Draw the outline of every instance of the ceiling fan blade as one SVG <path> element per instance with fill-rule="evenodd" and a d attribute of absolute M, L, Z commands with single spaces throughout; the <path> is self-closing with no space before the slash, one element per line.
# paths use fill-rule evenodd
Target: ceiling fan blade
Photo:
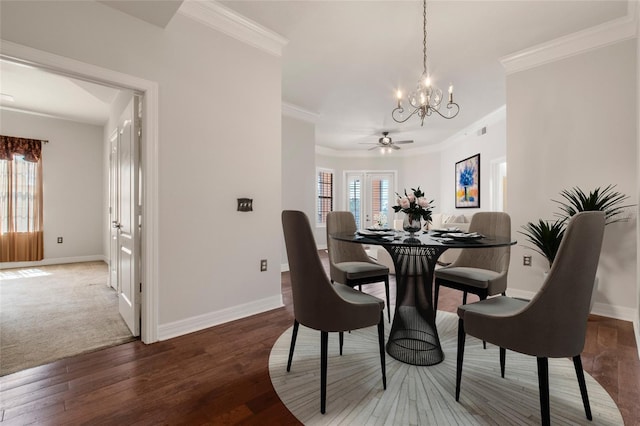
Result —
<path fill-rule="evenodd" d="M 392 143 L 397 144 L 403 144 L 414 143 L 414 141 L 412 140 L 406 140 L 402 141 L 395 141 Z"/>
<path fill-rule="evenodd" d="M 375 146 L 373 147 L 368 149 L 368 151 L 374 150 L 379 148 L 379 146 Z"/>
<path fill-rule="evenodd" d="M 390 146 L 390 147 L 396 150 L 402 149 L 400 147 L 396 146 L 395 147 L 395 143 L 388 146 Z"/>
<path fill-rule="evenodd" d="M 378 143 L 376 142 L 360 142 L 357 144 L 365 144 L 374 145 L 378 145 Z"/>

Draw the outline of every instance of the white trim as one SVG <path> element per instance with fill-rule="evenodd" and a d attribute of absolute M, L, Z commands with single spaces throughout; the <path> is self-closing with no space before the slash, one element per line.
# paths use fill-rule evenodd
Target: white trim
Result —
<path fill-rule="evenodd" d="M 281 266 L 281 273 L 284 272 L 288 272 L 289 270 L 289 263 L 282 263 Z"/>
<path fill-rule="evenodd" d="M 221 324 L 282 307 L 284 306 L 281 295 L 277 295 L 244 304 L 226 308 L 221 310 L 204 314 L 165 324 L 159 325 L 158 336 L 159 340 L 166 340 Z"/>
<path fill-rule="evenodd" d="M 637 318 L 637 309 L 632 308 L 601 303 L 594 303 L 591 313 L 593 314 L 607 317 L 625 321 L 634 322 Z M 511 297 L 517 297 L 527 299 L 532 299 L 537 293 L 519 289 L 507 288 L 507 295 Z"/>
<path fill-rule="evenodd" d="M 29 62 L 40 67 L 86 80 L 121 88 L 125 88 L 144 93 L 145 101 L 144 109 L 142 162 L 144 185 L 144 193 L 143 221 L 145 228 L 142 244 L 142 277 L 143 281 L 142 300 L 142 321 L 141 338 L 144 343 L 151 343 L 158 340 L 158 297 L 159 281 L 157 240 L 159 234 L 158 225 L 158 214 L 159 208 L 157 164 L 158 158 L 158 84 L 152 81 L 54 54 L 0 39 L 0 55 L 23 62 Z"/>
<path fill-rule="evenodd" d="M 97 126 L 104 126 L 106 123 L 106 121 L 100 121 L 78 117 L 72 117 L 60 114 L 53 114 L 37 112 L 20 108 L 17 108 L 4 105 L 0 105 L 0 110 L 4 110 L 18 112 L 23 114 L 27 114 L 42 117 L 68 121 L 79 123 L 84 123 Z"/>
<path fill-rule="evenodd" d="M 81 256 L 57 258 L 49 258 L 39 261 L 17 262 L 4 262 L 0 263 L 0 270 L 15 268 L 36 267 L 40 266 L 64 264 L 77 263 L 100 261 L 104 262 L 108 264 L 108 260 L 106 256 L 102 255 L 91 255 L 87 256 Z"/>
<path fill-rule="evenodd" d="M 628 11 L 626 16 L 609 21 L 596 26 L 561 37 L 520 51 L 499 59 L 507 74 L 518 72 L 563 59 L 592 50 L 616 43 L 634 38 L 636 33 L 637 22 L 632 10 L 634 2 L 629 2 Z"/>
<path fill-rule="evenodd" d="M 310 111 L 290 103 L 282 102 L 282 115 L 301 120 L 312 123 L 316 124 L 319 118 L 319 114 Z"/>
<path fill-rule="evenodd" d="M 274 56 L 281 57 L 283 47 L 288 43 L 287 39 L 274 32 L 247 18 L 213 0 L 201 1 L 185 0 L 178 10 L 178 13 L 191 19 L 223 33 L 235 39 L 259 49 Z"/>

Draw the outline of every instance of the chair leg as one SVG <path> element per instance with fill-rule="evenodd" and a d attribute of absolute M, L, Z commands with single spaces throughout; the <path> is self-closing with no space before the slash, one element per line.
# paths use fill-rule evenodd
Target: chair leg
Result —
<path fill-rule="evenodd" d="M 390 297 L 389 284 L 389 280 L 388 275 L 387 275 L 384 282 L 385 282 L 385 290 L 386 296 L 387 310 L 389 323 L 391 323 L 390 316 L 391 307 L 390 306 Z"/>
<path fill-rule="evenodd" d="M 386 363 L 385 359 L 384 336 L 384 320 L 382 311 L 380 315 L 380 320 L 378 324 L 378 335 L 380 356 L 382 372 L 383 389 L 387 390 L 386 389 Z"/>
<path fill-rule="evenodd" d="M 501 377 L 504 378 L 505 376 L 505 367 L 506 353 L 506 349 L 501 347 L 500 348 L 500 361 Z"/>
<path fill-rule="evenodd" d="M 344 332 L 339 332 L 339 351 L 341 357 L 343 353 L 344 336 Z"/>
<path fill-rule="evenodd" d="M 488 297 L 487 296 L 486 294 L 482 294 L 480 295 L 479 296 L 480 300 L 484 300 Z M 483 349 L 487 350 L 486 349 L 486 341 L 483 340 Z M 503 376 L 504 378 L 504 373 Z M 466 296 L 466 293 L 465 294 Z"/>
<path fill-rule="evenodd" d="M 592 420 L 592 416 L 587 391 L 581 359 L 581 355 L 573 356 L 573 360 L 580 389 L 584 407 L 586 416 L 588 420 Z"/>
<path fill-rule="evenodd" d="M 463 293 L 463 304 L 462 302 L 463 306 L 465 304 L 467 304 L 467 293 L 465 290 Z"/>
<path fill-rule="evenodd" d="M 439 290 L 440 286 L 437 280 L 435 280 L 434 285 L 434 297 L 433 302 L 434 318 L 437 314 L 437 310 L 439 295 Z"/>
<path fill-rule="evenodd" d="M 463 362 L 465 342 L 466 335 L 464 329 L 464 324 L 462 319 L 459 319 L 458 326 L 458 344 L 457 355 L 456 378 L 456 386 L 455 397 L 456 401 L 459 401 L 461 378 Z"/>
<path fill-rule="evenodd" d="M 550 416 L 549 393 L 548 361 L 548 358 L 544 357 L 538 357 L 537 360 L 540 399 L 541 419 L 541 424 L 544 426 L 550 426 Z"/>
<path fill-rule="evenodd" d="M 287 372 L 289 372 L 291 367 L 292 359 L 294 351 L 295 344 L 296 342 L 299 325 L 298 321 L 294 319 L 294 322 L 292 336 L 289 353 L 287 367 Z"/>
<path fill-rule="evenodd" d="M 321 331 L 321 413 L 325 415 L 326 409 L 326 397 L 327 375 L 327 368 L 328 346 L 328 332 L 324 331 Z"/>

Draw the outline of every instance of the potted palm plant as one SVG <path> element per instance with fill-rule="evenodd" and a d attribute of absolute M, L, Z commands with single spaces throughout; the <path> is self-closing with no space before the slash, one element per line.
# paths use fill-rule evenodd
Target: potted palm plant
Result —
<path fill-rule="evenodd" d="M 524 231 L 517 231 L 525 236 L 530 243 L 534 246 L 533 250 L 539 253 L 547 259 L 550 269 L 556 255 L 566 228 L 566 218 L 560 218 L 553 222 L 540 219 L 537 223 L 529 222 L 523 226 Z"/>
<path fill-rule="evenodd" d="M 560 205 L 559 217 L 555 222 L 540 220 L 536 223 L 529 222 L 521 227 L 525 230 L 519 232 L 525 236 L 529 242 L 536 247 L 532 249 L 544 256 L 551 267 L 564 233 L 567 221 L 571 216 L 583 211 L 604 211 L 607 225 L 624 220 L 622 216 L 624 209 L 633 205 L 622 205 L 630 197 L 615 190 L 615 185 L 608 185 L 604 188 L 598 187 L 588 193 L 577 187 L 567 190 L 563 190 L 559 193 L 563 200 L 551 200 Z"/>
<path fill-rule="evenodd" d="M 597 187 L 587 195 L 580 188 L 575 187 L 570 190 L 564 190 L 559 193 L 565 200 L 552 200 L 560 205 L 561 212 L 559 215 L 565 218 L 569 218 L 579 212 L 586 211 L 601 211 L 605 212 L 606 225 L 624 220 L 622 216 L 624 209 L 633 205 L 622 205 L 622 203 L 630 197 L 614 190 L 616 185 L 609 185 L 604 188 Z"/>

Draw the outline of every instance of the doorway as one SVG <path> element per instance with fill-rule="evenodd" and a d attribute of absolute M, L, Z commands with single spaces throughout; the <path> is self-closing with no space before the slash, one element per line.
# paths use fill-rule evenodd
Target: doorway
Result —
<path fill-rule="evenodd" d="M 140 336 L 143 342 L 150 343 L 158 341 L 158 300 L 157 296 L 158 258 L 157 240 L 158 230 L 158 193 L 157 186 L 158 140 L 157 136 L 158 116 L 158 84 L 144 79 L 103 68 L 9 42 L 5 42 L 0 47 L 0 59 L 13 61 L 31 67 L 39 67 L 50 72 L 111 87 L 121 88 L 139 92 L 144 95 L 145 101 L 141 113 L 143 121 L 139 152 L 141 166 L 137 172 L 144 183 L 140 188 L 140 199 L 146 207 L 139 215 L 141 221 L 145 222 L 145 231 L 140 243 L 140 282 L 142 301 L 140 308 L 141 316 Z"/>
<path fill-rule="evenodd" d="M 396 175 L 396 171 L 345 171 L 345 180 L 347 187 L 345 192 L 348 209 L 354 216 L 357 228 L 366 228 L 375 226 L 380 227 L 390 227 L 393 223 L 393 211 L 392 207 L 394 198 Z"/>

